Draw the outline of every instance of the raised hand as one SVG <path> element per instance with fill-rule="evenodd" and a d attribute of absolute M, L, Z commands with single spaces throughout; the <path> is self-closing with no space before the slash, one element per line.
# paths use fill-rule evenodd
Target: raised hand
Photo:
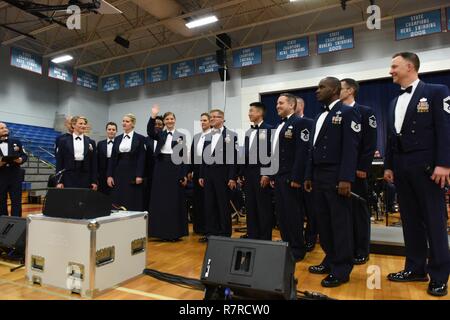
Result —
<path fill-rule="evenodd" d="M 152 107 L 151 111 L 152 113 L 152 117 L 154 120 L 159 113 L 160 111 L 160 108 L 158 104 L 154 104 Z"/>

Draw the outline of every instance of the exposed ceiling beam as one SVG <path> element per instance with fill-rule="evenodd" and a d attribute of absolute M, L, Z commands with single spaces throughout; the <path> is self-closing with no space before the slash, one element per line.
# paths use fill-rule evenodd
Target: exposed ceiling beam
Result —
<path fill-rule="evenodd" d="M 28 34 L 33 35 L 33 36 L 56 28 L 61 27 L 63 27 L 57 24 L 50 24 L 50 25 L 28 32 Z M 6 40 L 1 43 L 3 45 L 10 45 L 25 38 L 25 36 L 18 36 L 13 38 Z M 117 6 L 124 4 L 130 1 L 131 0 L 119 0 L 111 4 Z M 92 14 L 93 13 L 82 13 L 82 17 Z"/>
<path fill-rule="evenodd" d="M 234 50 L 261 45 L 265 45 L 270 44 L 281 41 L 289 40 L 294 38 L 298 38 L 307 36 L 311 36 L 315 35 L 319 33 L 330 32 L 334 31 L 338 29 L 342 29 L 352 27 L 366 26 L 366 21 L 360 21 L 358 22 L 350 23 L 345 25 L 341 25 L 323 29 L 289 35 L 268 40 L 247 44 L 245 46 L 233 48 Z M 106 74 L 103 76 L 110 76 L 120 74 L 124 72 L 130 72 L 166 64 L 170 64 L 202 57 L 213 54 L 215 54 L 215 50 L 214 52 L 204 53 L 203 54 L 189 57 L 183 57 L 182 59 L 178 59 L 156 64 L 152 65 L 143 66 L 139 68 Z M 399 17 L 404 16 L 417 14 L 428 10 L 444 9 L 446 6 L 437 6 L 424 8 L 408 12 L 404 12 L 399 14 L 394 15 L 390 13 L 384 17 L 381 18 L 381 22 L 391 21 Z M 107 61 L 111 62 L 112 60 Z"/>
<path fill-rule="evenodd" d="M 300 16 L 314 13 L 326 10 L 336 9 L 342 6 L 339 4 L 322 7 L 305 11 L 301 10 L 297 12 L 287 15 L 280 17 L 269 19 L 248 24 L 241 26 L 204 34 L 186 39 L 181 40 L 159 46 L 141 50 L 136 51 L 113 57 L 88 62 L 74 67 L 81 68 L 106 62 L 130 57 L 132 56 L 150 52 L 183 44 L 202 39 L 209 37 L 214 37 L 222 33 L 229 33 L 238 31 L 250 28 L 264 25 Z M 366 0 L 351 0 L 351 3 L 360 3 Z"/>
<path fill-rule="evenodd" d="M 240 4 L 250 0 L 232 0 L 203 9 L 196 11 L 190 12 L 177 17 L 181 19 L 189 17 L 196 15 L 200 15 L 215 11 Z M 114 35 L 91 41 L 86 42 L 70 47 L 50 53 L 43 57 L 49 57 L 54 55 L 58 55 L 74 50 L 104 42 L 109 42 L 113 41 L 116 35 Z M 167 21 L 171 20 L 172 18 L 166 19 L 147 25 L 134 28 L 122 33 L 121 36 L 131 35 L 136 32 L 161 26 Z"/>

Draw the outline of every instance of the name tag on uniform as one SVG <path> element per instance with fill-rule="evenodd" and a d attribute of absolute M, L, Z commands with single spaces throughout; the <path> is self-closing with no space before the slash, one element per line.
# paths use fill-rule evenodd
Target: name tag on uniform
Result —
<path fill-rule="evenodd" d="M 417 112 L 420 113 L 425 113 L 429 112 L 429 106 L 428 102 L 426 98 L 421 98 L 417 106 Z"/>
<path fill-rule="evenodd" d="M 341 111 L 338 111 L 334 117 L 332 117 L 332 124 L 339 125 L 341 124 L 342 120 Z"/>
<path fill-rule="evenodd" d="M 292 139 L 293 135 L 293 126 L 289 126 L 286 131 L 285 134 L 285 138 L 288 139 Z"/>

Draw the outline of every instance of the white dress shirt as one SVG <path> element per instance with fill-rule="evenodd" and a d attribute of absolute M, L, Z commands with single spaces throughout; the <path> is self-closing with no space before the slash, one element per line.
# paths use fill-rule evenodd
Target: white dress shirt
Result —
<path fill-rule="evenodd" d="M 75 161 L 83 161 L 84 159 L 84 135 L 77 136 L 74 132 L 73 136 L 74 150 L 74 157 Z M 81 138 L 81 140 L 79 139 L 76 138 Z"/>
<path fill-rule="evenodd" d="M 420 81 L 421 80 L 417 79 L 409 86 L 413 86 L 411 93 L 406 92 L 399 96 L 397 102 L 395 109 L 395 128 L 397 133 L 400 133 L 404 120 L 408 106 L 417 87 Z M 404 89 L 406 88 L 401 88 Z"/>
<path fill-rule="evenodd" d="M 131 151 L 132 141 L 134 135 L 134 131 L 131 131 L 131 132 L 127 134 L 124 132 L 123 138 L 121 142 L 119 147 L 119 151 L 122 153 L 126 153 Z M 129 138 L 126 137 L 128 134 Z"/>
<path fill-rule="evenodd" d="M 114 139 L 107 139 L 107 158 L 110 158 L 112 153 Z M 109 142 L 111 141 L 112 143 Z"/>
<path fill-rule="evenodd" d="M 8 156 L 8 142 L 6 141 L 0 144 L 0 148 L 3 154 L 3 156 Z"/>
<path fill-rule="evenodd" d="M 256 129 L 252 129 L 252 131 L 249 138 L 249 148 L 251 148 L 253 142 L 256 135 L 257 131 Z M 263 121 L 262 121 L 259 123 L 254 125 L 257 125 L 259 127 L 262 125 Z"/>
<path fill-rule="evenodd" d="M 286 117 L 286 121 L 285 122 L 281 122 L 278 126 L 276 131 L 275 134 L 272 146 L 272 152 L 274 155 L 277 147 L 277 144 L 279 139 L 279 135 L 282 129 L 286 123 L 287 121 L 294 113 L 293 113 Z"/>
<path fill-rule="evenodd" d="M 315 129 L 314 142 L 313 144 L 315 145 L 316 141 L 324 122 L 329 113 L 329 111 L 326 110 L 320 115 L 317 121 Z M 330 111 L 333 110 L 332 109 L 340 100 L 338 99 L 331 103 L 329 106 Z"/>
<path fill-rule="evenodd" d="M 211 131 L 211 129 L 209 129 L 203 132 L 202 133 L 198 141 L 196 148 L 196 154 L 199 158 L 200 157 L 202 156 L 205 139 L 206 135 L 210 133 Z"/>
<path fill-rule="evenodd" d="M 220 133 L 213 134 L 211 144 L 211 154 L 212 154 L 218 142 L 222 135 L 224 128 L 225 127 L 221 127 L 219 130 L 220 130 Z"/>
<path fill-rule="evenodd" d="M 161 149 L 161 153 L 164 154 L 173 154 L 172 146 L 173 136 L 175 130 L 167 130 L 167 137 L 165 143 Z"/>

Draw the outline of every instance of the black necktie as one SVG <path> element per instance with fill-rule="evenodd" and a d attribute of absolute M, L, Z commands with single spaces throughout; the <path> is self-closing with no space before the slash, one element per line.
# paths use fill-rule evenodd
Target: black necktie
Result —
<path fill-rule="evenodd" d="M 413 88 L 413 86 L 410 86 L 405 89 L 400 89 L 399 94 L 400 96 L 405 93 L 411 93 Z"/>
<path fill-rule="evenodd" d="M 75 140 L 80 140 L 81 141 L 82 140 L 81 137 L 76 137 Z"/>
<path fill-rule="evenodd" d="M 113 141 L 111 139 L 109 142 L 108 140 L 108 145 L 113 143 Z"/>
<path fill-rule="evenodd" d="M 4 143 L 8 143 L 8 139 L 4 139 L 6 140 L 0 140 L 0 144 Z"/>
<path fill-rule="evenodd" d="M 324 107 L 323 105 L 323 111 L 326 112 L 330 112 L 331 110 L 329 106 L 325 105 Z"/>
<path fill-rule="evenodd" d="M 280 123 L 285 123 L 286 122 L 288 118 L 282 118 Z"/>
<path fill-rule="evenodd" d="M 125 139 L 126 138 L 130 139 L 130 136 L 129 135 L 125 135 Z"/>
<path fill-rule="evenodd" d="M 173 133 L 172 132 L 168 132 L 168 135 L 172 135 L 173 137 Z"/>
<path fill-rule="evenodd" d="M 251 128 L 254 129 L 259 129 L 259 126 L 257 125 L 252 125 Z"/>

